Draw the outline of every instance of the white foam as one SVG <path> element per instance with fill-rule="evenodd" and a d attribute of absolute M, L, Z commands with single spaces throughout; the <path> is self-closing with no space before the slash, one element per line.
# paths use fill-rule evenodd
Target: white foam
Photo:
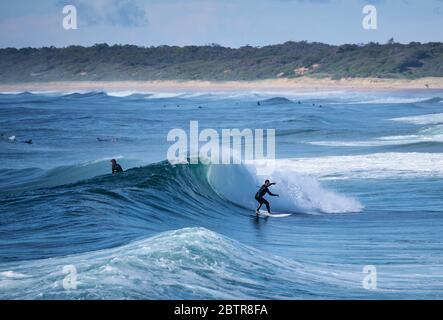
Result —
<path fill-rule="evenodd" d="M 0 272 L 0 277 L 3 277 L 9 279 L 22 279 L 28 277 L 27 275 L 10 270 L 8 271 Z"/>
<path fill-rule="evenodd" d="M 323 188 L 315 178 L 308 176 L 294 170 L 289 166 L 281 166 L 282 161 L 277 161 L 274 172 L 265 178 L 277 183 L 277 185 L 271 188 L 274 193 L 280 194 L 280 197 L 272 197 L 272 210 L 279 212 L 283 212 L 290 213 L 294 212 L 315 213 L 348 213 L 361 211 L 364 207 L 355 199 Z M 254 196 L 259 187 L 263 184 L 265 177 L 259 174 L 259 163 L 253 163 L 238 165 L 211 165 L 208 171 L 208 180 L 216 192 L 222 197 L 240 205 L 246 207 L 253 209 L 257 206 Z"/>
<path fill-rule="evenodd" d="M 435 113 L 433 114 L 429 114 L 417 116 L 413 116 L 394 118 L 389 120 L 407 123 L 420 125 L 441 124 L 443 123 L 443 113 Z"/>
<path fill-rule="evenodd" d="M 159 99 L 176 98 L 181 96 L 185 93 L 183 92 L 150 92 L 146 99 Z"/>
<path fill-rule="evenodd" d="M 369 140 L 355 141 L 316 141 L 308 142 L 309 144 L 322 146 L 341 147 L 375 147 L 379 146 L 400 145 L 427 142 L 443 142 L 443 125 L 436 125 L 421 130 L 416 134 L 407 135 L 389 136 L 381 137 Z"/>
<path fill-rule="evenodd" d="M 427 97 L 416 98 L 396 97 L 385 97 L 383 98 L 379 98 L 362 101 L 357 101 L 353 103 L 356 104 L 409 104 L 423 102 L 427 101 L 431 98 Z"/>
<path fill-rule="evenodd" d="M 304 158 L 277 160 L 277 165 L 280 170 L 286 172 L 296 172 L 314 176 L 320 179 L 367 179 L 402 178 L 433 177 L 443 177 L 443 154 L 433 153 L 377 153 L 375 154 L 343 156 L 330 156 L 315 158 Z"/>
<path fill-rule="evenodd" d="M 132 91 L 108 91 L 104 92 L 109 96 L 116 97 L 127 97 L 136 94 L 145 94 L 144 92 Z"/>
<path fill-rule="evenodd" d="M 443 134 L 439 134 L 435 135 L 414 135 L 394 136 L 390 136 L 378 138 L 373 140 L 365 141 L 321 141 L 309 142 L 309 144 L 322 146 L 337 147 L 375 147 L 379 146 L 400 145 L 427 142 L 443 142 Z"/>
<path fill-rule="evenodd" d="M 0 92 L 0 94 L 7 95 L 16 95 L 24 93 L 23 91 L 2 91 L 4 92 Z"/>

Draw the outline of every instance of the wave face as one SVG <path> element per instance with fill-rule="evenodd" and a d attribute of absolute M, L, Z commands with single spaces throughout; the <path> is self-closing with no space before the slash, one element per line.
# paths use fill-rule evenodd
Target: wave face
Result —
<path fill-rule="evenodd" d="M 442 298 L 441 271 L 443 264 L 441 229 L 443 177 L 441 99 L 443 92 L 429 90 L 410 92 L 146 92 L 133 91 L 23 92 L 0 94 L 0 218 L 0 299 L 15 299 L 343 299 L 377 298 L 381 299 Z M 276 161 L 251 161 L 235 165 L 198 164 L 192 165 L 171 165 L 165 160 L 169 144 L 166 140 L 167 132 L 176 128 L 188 130 L 190 120 L 198 120 L 200 129 L 276 129 Z M 253 196 L 266 178 L 278 183 L 270 189 L 281 197 L 267 197 L 273 211 L 293 214 L 285 218 L 258 218 L 254 213 L 257 204 Z M 363 289 L 364 268 L 369 265 L 377 269 L 377 290 Z M 64 290 L 65 267 L 77 269 L 77 289 Z M 110 174 L 110 161 L 113 157 L 125 168 L 122 174 Z M 272 163 L 275 171 L 261 176 L 261 168 Z"/>

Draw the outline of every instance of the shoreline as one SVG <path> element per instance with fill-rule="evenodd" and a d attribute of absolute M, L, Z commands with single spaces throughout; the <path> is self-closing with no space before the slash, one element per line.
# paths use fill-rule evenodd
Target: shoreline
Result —
<path fill-rule="evenodd" d="M 349 91 L 422 90 L 443 89 L 443 77 L 431 77 L 412 80 L 402 79 L 351 78 L 338 80 L 333 80 L 328 78 L 322 79 L 318 79 L 306 77 L 291 79 L 278 79 L 247 81 L 206 81 L 192 80 L 180 81 L 176 80 L 142 81 L 90 81 L 30 82 L 22 83 L 0 84 L 0 92 L 52 91 L 138 91 L 142 92 L 157 91 L 243 91 L 249 90 L 266 91 L 288 91 L 292 90 L 309 91 L 342 90 Z"/>

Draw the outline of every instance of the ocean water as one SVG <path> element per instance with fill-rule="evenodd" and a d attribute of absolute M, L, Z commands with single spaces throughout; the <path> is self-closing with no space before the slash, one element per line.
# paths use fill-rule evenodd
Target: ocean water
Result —
<path fill-rule="evenodd" d="M 443 91 L 428 90 L 403 92 L 186 92 L 164 93 L 122 92 L 34 92 L 0 93 L 0 299 L 373 299 L 442 299 L 443 293 Z M 172 128 L 189 129 L 190 120 L 198 120 L 200 129 L 276 129 L 276 168 L 269 178 L 278 184 L 272 188 L 281 198 L 271 198 L 271 206 L 276 211 L 294 213 L 290 217 L 278 219 L 254 217 L 254 194 L 265 178 L 257 174 L 258 163 L 171 165 L 165 159 L 171 143 L 165 139 Z M 66 268 L 76 268 L 77 288 L 65 288 Z M 116 158 L 126 171 L 122 174 L 110 175 L 110 158 Z M 367 265 L 376 270 L 369 289 L 364 284 L 368 274 L 363 272 Z M 32 138 L 33 144 L 23 142 Z"/>

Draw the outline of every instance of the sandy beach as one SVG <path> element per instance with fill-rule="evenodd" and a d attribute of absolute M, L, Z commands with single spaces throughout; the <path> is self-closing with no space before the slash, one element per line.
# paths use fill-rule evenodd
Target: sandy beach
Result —
<path fill-rule="evenodd" d="M 227 81 L 223 82 L 203 81 L 92 81 L 71 81 L 49 82 L 36 82 L 9 84 L 0 84 L 0 92 L 46 91 L 89 91 L 93 90 L 116 91 L 127 91 L 127 90 L 144 92 L 155 91 L 232 91 L 243 90 L 280 91 L 295 90 L 312 91 L 335 90 L 354 90 L 358 91 L 397 90 L 438 89 L 443 89 L 443 78 L 439 77 L 431 78 L 422 78 L 413 80 L 401 79 L 352 78 L 338 80 L 326 79 L 318 79 L 307 77 L 301 77 L 294 79 L 277 79 L 250 81 Z"/>

